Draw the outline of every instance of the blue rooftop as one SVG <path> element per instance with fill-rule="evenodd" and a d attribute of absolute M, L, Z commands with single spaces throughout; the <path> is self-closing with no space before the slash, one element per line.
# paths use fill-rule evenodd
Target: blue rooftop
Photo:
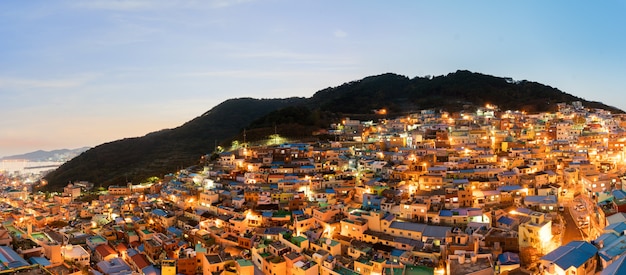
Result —
<path fill-rule="evenodd" d="M 626 253 L 626 246 L 624 245 L 626 242 L 626 236 L 621 236 L 618 238 L 611 241 L 613 242 L 608 242 L 608 240 L 604 242 L 604 246 L 598 251 L 598 255 L 606 261 L 610 261 L 610 260 L 615 258 L 620 255 Z"/>
<path fill-rule="evenodd" d="M 41 266 L 46 267 L 51 265 L 50 261 L 44 257 L 31 257 L 28 261 L 32 264 L 37 264 Z"/>
<path fill-rule="evenodd" d="M 548 204 L 556 204 L 557 202 L 556 196 L 550 195 L 546 196 L 526 196 L 524 199 L 525 202 L 541 203 Z"/>
<path fill-rule="evenodd" d="M 620 222 L 612 224 L 611 224 L 605 227 L 604 231 L 606 232 L 609 231 L 614 231 L 620 235 L 622 235 L 625 230 L 626 232 L 626 222 Z"/>
<path fill-rule="evenodd" d="M 505 252 L 499 255 L 498 256 L 498 262 L 502 265 L 509 265 L 520 264 L 521 262 L 518 254 L 516 253 L 509 252 Z"/>
<path fill-rule="evenodd" d="M 159 275 L 161 274 L 161 270 L 157 268 L 153 265 L 151 265 L 142 269 L 142 273 L 146 275 Z"/>
<path fill-rule="evenodd" d="M 452 215 L 452 211 L 450 210 L 440 210 L 439 215 L 439 216 L 444 217 L 451 217 Z"/>
<path fill-rule="evenodd" d="M 573 241 L 560 247 L 549 253 L 540 259 L 555 263 L 565 271 L 571 267 L 577 268 L 584 264 L 586 261 L 595 256 L 598 251 L 596 247 L 584 241 Z"/>
<path fill-rule="evenodd" d="M 159 208 L 152 210 L 152 213 L 158 216 L 166 217 L 167 216 L 167 212 L 161 209 L 157 209 Z"/>
<path fill-rule="evenodd" d="M 426 226 L 422 234 L 425 237 L 430 237 L 442 239 L 445 238 L 447 232 L 452 231 L 452 227 L 443 226 L 427 225 Z"/>
<path fill-rule="evenodd" d="M 171 226 L 167 228 L 167 231 L 176 236 L 182 236 L 183 232 L 183 231 L 173 226 Z"/>
<path fill-rule="evenodd" d="M 117 273 L 123 274 L 122 272 L 126 271 L 130 272 L 131 268 L 125 261 L 120 258 L 114 258 L 108 261 L 101 261 L 97 263 L 97 267 L 101 270 L 106 274 L 110 274 Z"/>
<path fill-rule="evenodd" d="M 501 216 L 497 221 L 497 222 L 508 226 L 512 226 L 514 224 L 515 220 L 506 216 Z"/>
<path fill-rule="evenodd" d="M 391 252 L 391 256 L 398 257 L 399 257 L 406 252 L 404 251 L 406 250 L 394 249 Z"/>
<path fill-rule="evenodd" d="M 603 275 L 615 275 L 626 274 L 626 254 L 621 256 L 616 260 L 605 268 L 600 274 Z"/>
<path fill-rule="evenodd" d="M 619 200 L 622 199 L 626 199 L 626 192 L 618 189 L 619 190 L 613 190 L 612 193 L 615 198 L 615 199 Z"/>
<path fill-rule="evenodd" d="M 12 268 L 16 268 L 20 267 L 27 266 L 30 264 L 25 260 L 11 248 L 7 246 L 0 246 L 0 264 L 10 269 Z"/>
<path fill-rule="evenodd" d="M 522 189 L 524 188 L 518 185 L 505 185 L 507 186 L 502 186 L 498 188 L 498 191 L 503 191 L 508 192 Z"/>
<path fill-rule="evenodd" d="M 601 244 L 611 243 L 618 238 L 618 236 L 612 233 L 604 233 L 594 240 L 594 243 L 597 244 L 603 243 Z"/>

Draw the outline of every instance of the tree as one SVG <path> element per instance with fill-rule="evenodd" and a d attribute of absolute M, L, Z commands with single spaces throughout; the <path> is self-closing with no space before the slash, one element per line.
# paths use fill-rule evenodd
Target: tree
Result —
<path fill-rule="evenodd" d="M 586 118 L 583 116 L 577 115 L 573 118 L 573 122 L 578 125 L 584 125 L 586 122 Z"/>
<path fill-rule="evenodd" d="M 231 143 L 231 150 L 237 150 L 240 146 L 240 142 L 237 140 L 233 140 Z"/>
<path fill-rule="evenodd" d="M 528 266 L 534 263 L 538 262 L 539 259 L 541 255 L 540 252 L 537 248 L 530 246 L 525 246 L 527 247 L 522 247 L 521 246 L 519 255 L 522 266 Z"/>

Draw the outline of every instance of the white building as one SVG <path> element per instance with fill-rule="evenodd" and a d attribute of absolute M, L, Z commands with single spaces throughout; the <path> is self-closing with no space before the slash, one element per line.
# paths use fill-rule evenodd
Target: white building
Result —
<path fill-rule="evenodd" d="M 88 266 L 90 263 L 90 255 L 82 246 L 78 245 L 73 245 L 69 244 L 61 247 L 61 253 L 65 261 L 74 262 L 82 266 Z"/>

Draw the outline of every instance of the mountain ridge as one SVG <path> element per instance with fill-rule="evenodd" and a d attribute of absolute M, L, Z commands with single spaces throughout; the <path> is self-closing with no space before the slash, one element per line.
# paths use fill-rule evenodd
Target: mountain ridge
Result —
<path fill-rule="evenodd" d="M 101 144 L 81 154 L 47 175 L 48 189 L 59 188 L 71 181 L 85 180 L 104 185 L 123 184 L 127 181 L 140 181 L 151 176 L 159 176 L 197 163 L 201 156 L 213 152 L 217 144 L 224 145 L 235 139 L 241 140 L 243 130 L 247 129 L 249 139 L 254 132 L 257 138 L 278 132 L 282 135 L 302 137 L 310 136 L 311 131 L 325 127 L 344 116 L 368 118 L 379 118 L 373 111 L 383 108 L 388 110 L 388 117 L 422 109 L 436 108 L 451 111 L 463 110 L 468 105 L 483 106 L 487 103 L 497 105 L 504 110 L 523 110 L 529 112 L 553 111 L 557 103 L 579 101 L 592 108 L 602 108 L 615 112 L 624 113 L 620 109 L 597 102 L 588 101 L 543 84 L 524 80 L 516 81 L 506 77 L 498 77 L 462 70 L 450 74 L 432 77 L 408 77 L 391 73 L 372 76 L 320 90 L 309 98 L 296 97 L 277 99 L 238 98 L 226 100 L 197 117 L 177 127 L 149 133 L 142 137 L 128 138 Z"/>
<path fill-rule="evenodd" d="M 70 159 L 91 148 L 92 147 L 79 147 L 81 148 L 69 149 L 59 149 L 47 151 L 45 150 L 38 150 L 26 153 L 20 154 L 1 157 L 0 160 L 16 160 L 39 161 L 60 161 L 58 162 L 66 161 Z"/>

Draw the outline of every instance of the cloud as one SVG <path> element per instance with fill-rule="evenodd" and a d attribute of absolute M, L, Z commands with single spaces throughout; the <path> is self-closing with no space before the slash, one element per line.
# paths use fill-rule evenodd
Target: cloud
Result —
<path fill-rule="evenodd" d="M 345 31 L 338 29 L 333 32 L 333 35 L 338 38 L 343 38 L 347 36 L 348 35 Z"/>

